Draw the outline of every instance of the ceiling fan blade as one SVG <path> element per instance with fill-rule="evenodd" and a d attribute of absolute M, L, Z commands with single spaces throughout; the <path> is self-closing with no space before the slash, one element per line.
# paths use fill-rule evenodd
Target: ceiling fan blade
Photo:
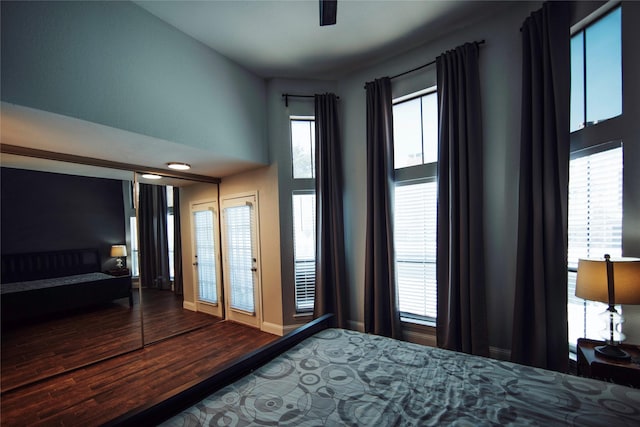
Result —
<path fill-rule="evenodd" d="M 320 26 L 334 25 L 336 24 L 337 4 L 337 0 L 319 0 L 320 16 Z"/>

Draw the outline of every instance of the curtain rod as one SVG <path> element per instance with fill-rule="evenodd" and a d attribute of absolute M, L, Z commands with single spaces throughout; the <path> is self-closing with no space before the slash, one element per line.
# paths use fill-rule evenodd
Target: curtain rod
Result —
<path fill-rule="evenodd" d="M 436 59 L 427 63 L 410 70 L 404 72 L 393 76 L 389 77 L 391 81 L 392 80 L 394 79 L 419 70 L 423 68 L 425 68 L 436 63 Z M 485 39 L 480 41 L 473 42 L 477 45 L 481 45 L 485 43 Z"/>
<path fill-rule="evenodd" d="M 289 99 L 290 97 L 303 98 L 315 98 L 315 95 L 301 95 L 284 93 L 282 96 L 285 100 L 285 106 L 288 107 Z M 340 97 L 336 95 L 336 99 L 340 99 Z"/>

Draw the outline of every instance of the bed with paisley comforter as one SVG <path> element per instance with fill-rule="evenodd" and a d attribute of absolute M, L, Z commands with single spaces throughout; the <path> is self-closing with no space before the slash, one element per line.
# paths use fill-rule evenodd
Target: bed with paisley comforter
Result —
<path fill-rule="evenodd" d="M 347 330 L 330 328 L 318 331 L 260 367 L 222 387 L 224 380 L 219 378 L 209 385 L 216 391 L 165 417 L 163 425 L 170 426 L 226 425 L 233 426 L 368 426 L 519 425 L 640 426 L 640 390 L 596 380 L 396 340 Z M 186 402 L 173 400 L 173 410 Z"/>

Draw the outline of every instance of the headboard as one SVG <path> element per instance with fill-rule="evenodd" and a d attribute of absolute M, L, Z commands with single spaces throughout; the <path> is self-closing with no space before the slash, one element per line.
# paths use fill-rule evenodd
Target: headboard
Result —
<path fill-rule="evenodd" d="M 1 274 L 0 283 L 6 283 L 43 279 L 95 272 L 99 272 L 101 269 L 100 257 L 97 249 L 76 249 L 74 250 L 66 250 L 45 252 L 12 254 L 3 254 L 1 258 Z"/>

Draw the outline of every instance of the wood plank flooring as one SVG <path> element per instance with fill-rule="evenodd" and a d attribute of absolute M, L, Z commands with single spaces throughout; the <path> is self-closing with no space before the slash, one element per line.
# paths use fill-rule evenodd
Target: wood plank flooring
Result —
<path fill-rule="evenodd" d="M 71 425 L 89 426 L 102 424 L 158 398 L 179 392 L 191 381 L 205 378 L 222 365 L 273 341 L 279 337 L 258 330 L 231 322 L 223 321 L 157 343 L 131 353 L 2 394 L 0 404 L 2 426 Z"/>
<path fill-rule="evenodd" d="M 0 391 L 4 392 L 28 383 L 86 365 L 114 355 L 122 354 L 141 347 L 142 340 L 138 292 L 134 292 L 134 309 L 130 308 L 126 298 L 110 303 L 49 318 L 45 321 L 23 325 L 9 329 L 3 327 L 1 343 Z M 150 289 L 143 289 L 144 322 L 145 326 L 145 343 L 151 343 L 170 336 L 217 322 L 221 319 L 201 313 L 196 313 L 182 308 L 182 299 L 169 291 Z"/>

